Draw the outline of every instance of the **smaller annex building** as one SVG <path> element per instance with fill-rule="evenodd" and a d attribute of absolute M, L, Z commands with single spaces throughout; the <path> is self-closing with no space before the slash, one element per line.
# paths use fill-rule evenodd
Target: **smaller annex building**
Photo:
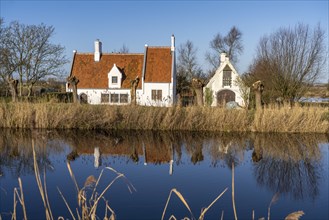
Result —
<path fill-rule="evenodd" d="M 220 65 L 217 69 L 215 73 L 210 79 L 206 85 L 204 89 L 209 88 L 212 93 L 213 99 L 211 106 L 223 106 L 227 103 L 232 101 L 236 103 L 241 106 L 245 106 L 244 100 L 243 100 L 239 86 L 236 83 L 236 81 L 239 76 L 237 72 L 227 56 L 226 53 L 221 53 L 220 61 Z"/>
<path fill-rule="evenodd" d="M 173 34 L 171 37 L 171 45 L 162 47 L 158 46 L 157 47 L 145 45 L 144 53 L 102 53 L 102 43 L 97 39 L 94 44 L 95 48 L 94 53 L 80 53 L 73 50 L 73 59 L 70 73 L 70 77 L 74 76 L 80 81 L 77 85 L 77 93 L 80 101 L 92 104 L 124 105 L 132 103 L 131 89 L 134 80 L 138 79 L 138 83 L 136 89 L 136 104 L 150 106 L 171 106 L 175 103 L 176 95 L 176 73 L 175 50 L 175 38 Z M 68 83 L 66 87 L 67 92 L 71 92 L 72 88 Z"/>

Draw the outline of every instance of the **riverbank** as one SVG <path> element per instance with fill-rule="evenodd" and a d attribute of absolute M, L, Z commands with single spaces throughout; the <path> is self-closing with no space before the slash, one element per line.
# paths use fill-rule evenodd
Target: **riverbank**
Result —
<path fill-rule="evenodd" d="M 30 128 L 53 129 L 122 129 L 145 130 L 180 130 L 197 131 L 250 132 L 272 132 L 307 133 L 311 132 L 320 133 L 329 133 L 329 112 L 328 108 L 320 107 L 297 107 L 266 108 L 260 111 L 230 110 L 221 108 L 203 107 L 174 107 L 168 108 L 136 106 L 82 105 L 55 103 L 40 103 L 35 104 L 27 103 L 0 103 L 0 127 L 7 128 Z"/>

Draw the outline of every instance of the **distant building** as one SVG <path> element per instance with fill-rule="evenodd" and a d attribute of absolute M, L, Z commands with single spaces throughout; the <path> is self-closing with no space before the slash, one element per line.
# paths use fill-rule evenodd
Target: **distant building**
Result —
<path fill-rule="evenodd" d="M 171 41 L 171 46 L 163 47 L 155 47 L 145 45 L 145 53 L 102 53 L 102 43 L 98 40 L 95 41 L 95 49 L 94 53 L 79 53 L 74 51 L 70 76 L 74 76 L 78 78 L 79 82 L 77 86 L 77 92 L 81 101 L 91 104 L 99 104 L 122 105 L 131 103 L 131 82 L 138 77 L 139 81 L 136 91 L 136 101 L 138 105 L 155 106 L 171 106 L 175 103 L 176 95 L 176 78 L 175 45 L 175 39 L 172 34 Z M 72 91 L 71 85 L 67 85 L 67 92 Z"/>
<path fill-rule="evenodd" d="M 210 79 L 206 85 L 204 89 L 209 88 L 212 93 L 213 100 L 211 106 L 222 106 L 229 102 L 235 102 L 241 106 L 245 106 L 244 100 L 243 100 L 239 86 L 236 84 L 236 80 L 239 76 L 237 72 L 227 56 L 226 57 L 226 53 L 222 53 L 220 59 L 220 65 L 217 69 L 215 73 Z"/>

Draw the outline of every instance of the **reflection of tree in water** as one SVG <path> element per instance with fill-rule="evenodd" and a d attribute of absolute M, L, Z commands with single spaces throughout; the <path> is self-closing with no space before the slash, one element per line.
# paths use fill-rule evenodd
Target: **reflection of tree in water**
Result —
<path fill-rule="evenodd" d="M 292 196 L 296 199 L 303 199 L 303 197 L 308 196 L 314 199 L 318 196 L 319 191 L 318 186 L 318 182 L 320 178 L 319 168 L 319 164 L 302 161 L 298 163 L 292 161 L 288 161 L 278 160 L 271 158 L 265 158 L 256 165 L 254 170 L 258 184 L 267 186 L 270 190 L 274 192 L 278 192 L 281 194 L 287 194 L 292 193 Z"/>
<path fill-rule="evenodd" d="M 43 172 L 44 169 L 51 170 L 52 165 L 48 157 L 50 153 L 46 151 L 47 139 L 47 133 L 45 132 L 35 130 L 31 132 L 32 131 L 19 131 L 6 129 L 2 129 L 0 133 L 0 168 L 2 175 L 5 175 L 4 168 L 10 172 L 13 176 L 18 177 L 23 175 L 30 174 L 34 173 L 34 166 L 32 146 L 32 137 L 35 138 L 35 147 L 37 158 L 37 162 L 41 172 Z"/>
<path fill-rule="evenodd" d="M 186 150 L 191 156 L 191 161 L 194 165 L 195 164 L 204 160 L 204 157 L 202 152 L 204 137 L 198 133 L 192 132 L 191 135 L 189 135 L 184 137 L 184 142 Z"/>
<path fill-rule="evenodd" d="M 321 166 L 320 161 L 321 157 L 321 153 L 317 144 L 322 140 L 327 141 L 320 135 L 288 135 L 284 134 L 278 135 L 268 135 L 254 135 L 254 152 L 258 152 L 260 160 L 254 162 L 254 174 L 258 183 L 259 184 L 268 188 L 274 192 L 278 192 L 281 194 L 287 194 L 291 193 L 295 199 L 301 199 L 306 196 L 313 198 L 317 197 L 319 192 L 319 182 L 321 175 Z"/>

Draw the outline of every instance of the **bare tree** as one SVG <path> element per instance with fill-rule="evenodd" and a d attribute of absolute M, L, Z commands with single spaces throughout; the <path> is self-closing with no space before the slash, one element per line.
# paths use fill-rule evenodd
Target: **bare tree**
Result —
<path fill-rule="evenodd" d="M 3 56 L 6 58 L 3 60 L 8 60 L 12 62 L 12 64 L 7 64 L 14 66 L 14 73 L 6 73 L 10 75 L 17 73 L 19 77 L 19 95 L 22 96 L 23 80 L 27 84 L 30 96 L 34 84 L 41 79 L 50 76 L 58 76 L 64 74 L 63 65 L 68 62 L 64 55 L 64 47 L 50 43 L 50 39 L 54 33 L 54 28 L 51 26 L 47 26 L 43 24 L 37 25 L 25 25 L 15 21 L 5 28 L 6 32 L 3 41 L 5 42 L 4 47 L 5 54 Z"/>
<path fill-rule="evenodd" d="M 70 86 L 72 86 L 73 98 L 73 103 L 79 103 L 79 101 L 77 91 L 77 86 L 79 82 L 79 79 L 76 77 L 72 75 L 72 76 L 67 77 L 67 81 Z"/>
<path fill-rule="evenodd" d="M 178 53 L 177 74 L 177 90 L 179 94 L 183 88 L 188 87 L 189 87 L 191 82 L 192 78 L 202 78 L 204 75 L 201 68 L 199 66 L 197 62 L 197 50 L 194 46 L 194 45 L 191 41 L 187 40 L 185 43 L 181 44 L 178 48 Z"/>
<path fill-rule="evenodd" d="M 204 81 L 197 78 L 193 78 L 191 84 L 194 91 L 196 95 L 196 102 L 197 100 L 196 105 L 199 106 L 203 106 L 203 88 L 205 84 Z"/>
<path fill-rule="evenodd" d="M 113 53 L 124 53 L 122 54 L 126 53 L 129 53 L 129 49 L 124 43 L 121 48 L 117 51 L 118 50 L 114 50 Z"/>
<path fill-rule="evenodd" d="M 223 36 L 219 33 L 215 35 L 213 40 L 210 43 L 210 47 L 212 51 L 206 53 L 206 59 L 209 63 L 212 66 L 213 70 L 218 68 L 220 64 L 220 55 L 222 52 L 226 52 L 229 58 L 232 63 L 236 63 L 238 61 L 237 56 L 243 52 L 242 37 L 242 33 L 237 27 L 233 26 L 230 30 L 226 36 Z"/>
<path fill-rule="evenodd" d="M 310 84 L 312 84 L 317 80 L 320 75 L 325 62 L 325 33 L 318 24 L 313 30 L 308 25 L 298 24 L 292 28 L 280 28 L 279 30 L 268 36 L 261 38 L 257 51 L 257 55 L 251 68 L 249 75 L 255 78 L 252 80 L 262 80 L 267 85 L 265 86 L 273 91 L 272 95 L 283 98 L 286 101 L 290 101 L 298 100 L 307 90 Z M 258 79 L 254 77 L 258 75 Z"/>
<path fill-rule="evenodd" d="M 131 80 L 131 85 L 130 89 L 131 95 L 131 105 L 136 105 L 137 102 L 136 97 L 136 90 L 140 80 L 138 76 L 135 76 L 137 77 L 133 80 Z"/>
<path fill-rule="evenodd" d="M 0 20 L 0 39 L 1 37 L 0 46 L 0 73 L 1 81 L 6 83 L 8 82 L 12 93 L 13 101 L 16 101 L 16 95 L 15 91 L 17 91 L 17 87 L 11 87 L 16 85 L 15 84 L 12 78 L 13 73 L 16 69 L 16 65 L 14 64 L 10 58 L 12 54 L 11 55 L 11 51 L 7 48 L 9 36 L 10 38 L 9 29 L 6 27 L 4 27 L 4 21 L 1 17 Z M 13 82 L 13 84 L 10 84 L 9 82 Z"/>
<path fill-rule="evenodd" d="M 253 83 L 252 87 L 255 93 L 255 100 L 256 106 L 256 110 L 260 110 L 262 107 L 262 93 L 264 89 L 264 86 L 261 81 L 256 81 L 258 82 Z"/>

